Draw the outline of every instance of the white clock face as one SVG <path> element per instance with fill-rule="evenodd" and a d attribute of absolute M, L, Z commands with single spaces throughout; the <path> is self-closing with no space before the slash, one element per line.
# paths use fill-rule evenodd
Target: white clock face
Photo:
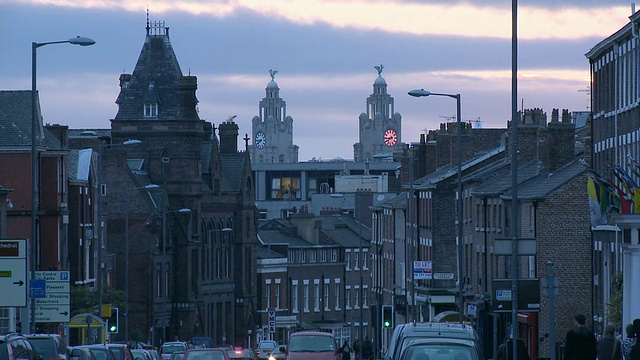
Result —
<path fill-rule="evenodd" d="M 255 144 L 258 149 L 262 149 L 265 147 L 266 143 L 266 137 L 264 133 L 262 132 L 258 132 L 255 137 Z"/>

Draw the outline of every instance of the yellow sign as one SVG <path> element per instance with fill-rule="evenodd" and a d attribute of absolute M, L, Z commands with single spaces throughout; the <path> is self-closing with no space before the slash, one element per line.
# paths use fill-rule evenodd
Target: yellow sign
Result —
<path fill-rule="evenodd" d="M 111 308 L 112 308 L 111 304 L 102 304 L 101 315 L 102 318 L 107 318 L 111 317 L 112 312 Z"/>

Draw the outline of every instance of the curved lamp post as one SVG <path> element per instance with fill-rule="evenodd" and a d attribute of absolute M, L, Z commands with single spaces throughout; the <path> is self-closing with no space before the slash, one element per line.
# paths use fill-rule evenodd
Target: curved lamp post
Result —
<path fill-rule="evenodd" d="M 39 42 L 32 42 L 32 77 L 31 100 L 31 173 L 31 239 L 30 243 L 31 253 L 31 279 L 35 279 L 36 264 L 37 258 L 36 250 L 37 242 L 36 238 L 37 226 L 36 218 L 37 214 L 37 169 L 37 156 L 36 147 L 37 131 L 39 120 L 37 117 L 37 96 L 36 92 L 37 88 L 36 84 L 37 72 L 37 48 L 47 45 L 66 43 L 83 46 L 89 46 L 95 44 L 94 40 L 79 36 L 68 40 L 37 43 Z M 31 333 L 36 333 L 35 322 L 35 299 L 31 296 L 30 327 Z"/>
<path fill-rule="evenodd" d="M 462 140 L 461 142 L 462 132 L 461 113 L 460 94 L 433 93 L 422 89 L 409 91 L 408 94 L 414 97 L 443 96 L 456 99 L 457 105 L 456 119 L 457 123 L 457 196 L 457 233 L 458 277 L 459 303 L 459 318 L 461 323 L 463 323 L 464 303 L 464 297 L 463 293 L 464 289 L 463 274 L 463 246 L 462 242 L 463 234 L 463 210 L 462 187 Z"/>

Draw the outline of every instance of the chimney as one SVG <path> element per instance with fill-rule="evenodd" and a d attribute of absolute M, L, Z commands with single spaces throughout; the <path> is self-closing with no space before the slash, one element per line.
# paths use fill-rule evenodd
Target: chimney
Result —
<path fill-rule="evenodd" d="M 230 154 L 237 153 L 238 149 L 237 144 L 239 132 L 239 128 L 237 124 L 231 120 L 221 123 L 218 129 L 220 141 L 220 154 Z"/>
<path fill-rule="evenodd" d="M 562 118 L 560 123 L 557 109 L 553 109 L 552 116 L 552 120 L 548 125 L 546 131 L 546 138 L 544 142 L 540 142 L 541 147 L 539 151 L 540 155 L 541 172 L 552 172 L 573 160 L 575 156 L 575 126 L 571 121 L 570 113 L 567 109 L 563 109 Z"/>
<path fill-rule="evenodd" d="M 197 76 L 183 76 L 179 81 L 178 87 L 179 87 L 179 97 L 180 116 L 185 119 L 198 119 L 197 106 L 198 101 L 196 97 L 197 83 Z"/>
<path fill-rule="evenodd" d="M 305 241 L 311 244 L 317 245 L 319 242 L 319 228 L 317 228 L 318 223 L 315 220 L 315 216 L 313 213 L 305 212 L 299 212 L 290 214 L 290 221 L 296 228 L 297 235 L 301 237 Z M 320 227 L 322 226 L 322 222 L 320 220 Z"/>

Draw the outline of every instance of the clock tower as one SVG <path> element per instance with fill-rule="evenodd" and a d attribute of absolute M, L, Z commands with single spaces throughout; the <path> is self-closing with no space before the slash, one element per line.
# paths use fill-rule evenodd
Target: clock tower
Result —
<path fill-rule="evenodd" d="M 252 118 L 252 138 L 253 144 L 249 145 L 249 149 L 252 163 L 297 163 L 299 146 L 293 144 L 293 118 L 286 115 L 286 102 L 279 95 L 279 88 L 274 79 L 278 71 L 276 70 L 269 70 L 271 79 L 266 88 L 266 96 L 259 102 L 259 115 Z"/>
<path fill-rule="evenodd" d="M 394 99 L 387 92 L 387 84 L 385 80 L 381 75 L 384 65 L 374 66 L 378 73 L 378 77 L 375 80 L 373 86 L 373 93 L 367 99 L 366 103 L 367 105 L 366 112 L 361 113 L 359 117 L 359 142 L 354 145 L 354 160 L 358 162 L 364 162 L 372 159 L 375 154 L 385 154 L 392 155 L 397 147 L 401 147 L 401 115 L 398 113 L 394 113 Z"/>

